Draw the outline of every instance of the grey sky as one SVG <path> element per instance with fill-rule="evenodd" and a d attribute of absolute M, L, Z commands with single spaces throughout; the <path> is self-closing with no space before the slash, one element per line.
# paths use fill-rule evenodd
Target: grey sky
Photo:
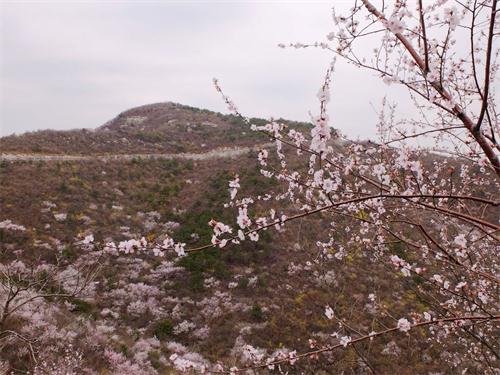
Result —
<path fill-rule="evenodd" d="M 277 47 L 277 43 L 323 41 L 332 28 L 331 5 L 346 7 L 351 1 L 334 1 L 274 2 L 128 1 L 76 2 L 72 1 L 46 2 L 2 2 L 0 6 L 0 135 L 43 129 L 66 129 L 99 126 L 120 112 L 132 107 L 155 102 L 172 101 L 223 112 L 227 112 L 212 84 L 212 78 L 217 77 L 225 90 L 234 100 L 244 114 L 261 117 L 282 117 L 298 120 L 308 120 L 308 111 L 318 112 L 316 94 L 332 55 L 325 50 L 284 50 Z M 376 115 L 370 102 L 376 106 L 380 103 L 381 91 L 388 89 L 376 77 L 341 62 L 334 77 L 330 115 L 333 125 L 351 137 L 372 135 L 375 131 Z"/>

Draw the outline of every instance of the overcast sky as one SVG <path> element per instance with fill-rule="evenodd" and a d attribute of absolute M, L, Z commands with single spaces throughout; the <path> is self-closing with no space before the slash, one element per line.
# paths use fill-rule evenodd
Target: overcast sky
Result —
<path fill-rule="evenodd" d="M 258 2 L 218 1 L 116 1 L 0 2 L 0 135 L 43 129 L 91 128 L 101 125 L 124 110 L 144 104 L 169 101 L 224 112 L 228 112 L 212 84 L 212 78 L 216 77 L 244 114 L 261 117 L 282 117 L 295 120 L 309 120 L 308 111 L 318 112 L 316 94 L 332 56 L 329 51 L 312 49 L 300 50 L 278 48 L 277 43 L 323 41 L 332 29 L 331 6 L 346 7 L 351 1 L 329 1 L 262 1 Z M 341 62 L 335 72 L 330 114 L 333 126 L 340 129 L 349 136 L 367 138 L 375 133 L 376 114 L 372 106 L 380 104 L 382 91 L 388 91 L 380 79 Z"/>

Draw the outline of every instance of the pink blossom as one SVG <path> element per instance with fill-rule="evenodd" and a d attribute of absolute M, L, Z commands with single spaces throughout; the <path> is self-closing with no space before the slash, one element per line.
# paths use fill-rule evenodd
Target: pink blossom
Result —
<path fill-rule="evenodd" d="M 233 201 L 240 187 L 239 178 L 237 174 L 234 179 L 229 182 L 230 199 Z"/>
<path fill-rule="evenodd" d="M 398 33 L 402 33 L 406 27 L 405 23 L 403 22 L 397 14 L 396 14 L 392 16 L 385 22 L 385 26 L 394 34 Z"/>
<path fill-rule="evenodd" d="M 467 245 L 467 240 L 464 234 L 459 234 L 461 235 L 456 236 L 454 240 L 454 243 L 459 246 L 463 248 L 465 248 Z"/>
<path fill-rule="evenodd" d="M 350 336 L 343 336 L 342 338 L 341 336 L 340 342 L 339 342 L 342 346 L 347 347 L 347 346 L 352 340 Z"/>
<path fill-rule="evenodd" d="M 325 310 L 325 314 L 326 316 L 329 320 L 333 319 L 334 315 L 334 311 L 333 310 L 330 306 L 326 306 Z"/>
<path fill-rule="evenodd" d="M 405 318 L 402 318 L 398 320 L 397 327 L 400 331 L 404 332 L 408 332 L 411 328 L 411 325 L 409 321 Z"/>

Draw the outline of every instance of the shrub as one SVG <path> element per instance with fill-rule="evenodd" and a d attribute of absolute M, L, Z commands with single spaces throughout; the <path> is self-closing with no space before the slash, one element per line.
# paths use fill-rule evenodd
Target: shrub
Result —
<path fill-rule="evenodd" d="M 173 325 L 172 321 L 168 319 L 164 319 L 159 321 L 155 323 L 153 332 L 155 337 L 161 340 L 163 340 L 170 336 L 173 332 Z"/>
<path fill-rule="evenodd" d="M 264 314 L 260 305 L 256 304 L 254 304 L 250 311 L 250 314 L 253 320 L 258 321 L 263 321 L 264 319 Z"/>

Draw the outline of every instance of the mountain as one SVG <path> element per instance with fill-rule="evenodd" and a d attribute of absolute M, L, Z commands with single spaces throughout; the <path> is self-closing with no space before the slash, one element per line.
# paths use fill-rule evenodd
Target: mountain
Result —
<path fill-rule="evenodd" d="M 242 186 L 237 196 L 254 196 L 282 188 L 260 174 L 255 148 L 264 147 L 268 139 L 251 131 L 239 118 L 171 103 L 160 103 L 129 109 L 95 130 L 41 131 L 1 138 L 0 185 L 0 252 L 1 282 L 0 306 L 4 310 L 10 295 L 6 270 L 16 277 L 21 291 L 11 301 L 28 301 L 0 323 L 0 343 L 0 371 L 17 374 L 33 371 L 37 373 L 162 374 L 180 373 L 183 367 L 192 372 L 213 371 L 217 361 L 229 366 L 250 364 L 252 356 L 287 355 L 289 349 L 310 350 L 310 343 L 303 339 L 326 340 L 337 327 L 324 316 L 324 307 L 329 304 L 340 314 L 349 316 L 368 330 L 371 323 L 370 302 L 363 299 L 367 291 L 378 290 L 378 298 L 390 307 L 394 298 L 404 301 L 412 309 L 425 309 L 424 303 L 398 285 L 398 276 L 387 272 L 381 264 L 368 263 L 366 259 L 354 256 L 316 263 L 316 242 L 329 227 L 320 216 L 290 224 L 284 232 L 270 230 L 262 233 L 259 243 L 249 241 L 222 249 L 211 249 L 193 253 L 180 259 L 171 254 L 161 258 L 149 252 L 116 253 L 100 251 L 106 243 L 143 238 L 149 242 L 162 242 L 166 234 L 193 247 L 210 243 L 212 231 L 208 224 L 212 218 L 235 226 L 236 208 L 223 208 L 228 199 L 228 182 L 238 173 Z M 423 361 L 417 350 L 430 358 L 440 355 L 422 343 L 395 337 L 379 339 L 374 345 L 384 354 L 371 359 L 381 371 L 410 375 L 418 367 L 425 373 L 440 370 L 439 361 Z M 301 361 L 291 369 L 293 373 L 318 374 L 341 373 L 370 373 L 369 367 L 351 349 L 330 353 L 318 360 Z M 286 121 L 289 126 L 305 133 L 311 129 L 309 124 Z M 79 159 L 43 159 L 44 154 L 64 156 L 86 156 Z M 6 159 L 5 154 L 31 154 L 31 159 Z M 187 152 L 211 157 L 172 157 L 171 154 Z M 257 208 L 265 213 L 272 205 L 264 200 Z M 143 154 L 169 154 L 168 158 L 145 158 Z M 235 154 L 223 152 L 224 147 L 245 151 Z M 253 119 L 254 123 L 263 124 L 265 120 Z M 7 333 L 16 332 L 26 340 Z M 402 312 L 390 310 L 396 317 Z"/>
<path fill-rule="evenodd" d="M 227 115 L 174 103 L 168 102 L 140 106 L 123 112 L 103 125 L 93 130 L 86 129 L 65 131 L 44 130 L 9 136 L 0 138 L 0 149 L 2 153 L 70 154 L 75 155 L 104 154 L 172 153 L 189 152 L 201 152 L 219 147 L 236 146 L 252 146 L 265 140 L 264 136 L 249 130 L 241 119 L 231 115 Z M 309 124 L 287 121 L 291 125 L 306 128 Z M 258 119 L 251 119 L 258 124 L 263 124 L 266 120 Z"/>

